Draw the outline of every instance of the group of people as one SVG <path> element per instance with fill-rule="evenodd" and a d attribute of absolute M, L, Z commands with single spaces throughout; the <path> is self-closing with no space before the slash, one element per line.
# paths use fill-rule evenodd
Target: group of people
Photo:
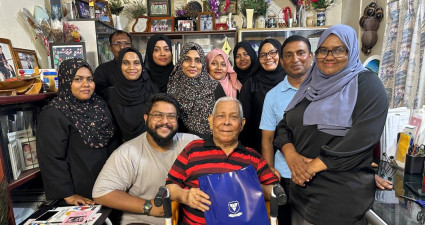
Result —
<path fill-rule="evenodd" d="M 197 43 L 186 43 L 182 48 L 179 60 L 173 66 L 171 41 L 166 35 L 155 34 L 148 40 L 144 61 L 138 49 L 132 47 L 132 37 L 127 33 L 118 30 L 109 37 L 110 47 L 115 59 L 100 65 L 94 72 L 83 59 L 66 59 L 59 67 L 59 94 L 39 113 L 37 128 L 37 151 L 47 199 L 63 199 L 66 204 L 74 205 L 98 203 L 124 212 L 120 224 L 140 223 L 163 224 L 163 209 L 151 203 L 160 185 L 166 184 L 172 199 L 182 203 L 181 224 L 206 224 L 203 214 L 212 203 L 208 195 L 199 189 L 198 177 L 212 173 L 222 173 L 237 170 L 250 165 L 255 167 L 267 200 L 272 185 L 281 182 L 289 198 L 289 204 L 279 207 L 278 224 L 366 224 L 365 213 L 372 205 L 375 188 L 391 188 L 391 183 L 375 176 L 372 168 L 373 150 L 379 140 L 386 118 L 388 103 L 385 90 L 378 77 L 364 68 L 359 59 L 358 41 L 354 29 L 344 25 L 337 25 L 328 29 L 321 35 L 317 50 L 313 55 L 308 39 L 295 35 L 287 38 L 282 45 L 275 39 L 264 39 L 257 54 L 248 42 L 239 42 L 233 49 L 234 67 L 225 52 L 217 48 L 206 54 Z"/>

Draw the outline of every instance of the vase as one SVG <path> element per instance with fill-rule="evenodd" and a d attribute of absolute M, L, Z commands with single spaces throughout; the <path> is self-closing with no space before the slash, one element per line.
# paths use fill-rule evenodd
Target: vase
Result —
<path fill-rule="evenodd" d="M 133 26 L 136 21 L 136 18 L 131 17 L 130 16 L 127 24 L 124 28 L 124 31 L 129 32 L 133 32 L 132 30 Z"/>
<path fill-rule="evenodd" d="M 253 17 L 254 9 L 246 9 L 247 21 L 247 23 L 246 27 L 249 28 L 253 28 Z"/>
<path fill-rule="evenodd" d="M 299 6 L 298 6 L 296 15 L 297 19 L 296 17 L 297 22 L 296 22 L 298 27 L 306 27 L 306 10 L 305 6 L 301 6 L 303 5 Z"/>
<path fill-rule="evenodd" d="M 324 8 L 318 8 L 317 10 L 316 8 L 317 16 L 317 21 L 316 25 L 319 26 L 325 26 L 326 20 L 326 9 Z"/>
<path fill-rule="evenodd" d="M 118 15 L 116 15 L 115 24 L 115 28 L 118 30 L 122 30 L 122 24 L 121 26 L 120 16 Z"/>
<path fill-rule="evenodd" d="M 258 17 L 257 15 L 256 21 L 255 28 L 265 28 L 266 22 L 266 20 L 264 16 L 260 15 Z"/>

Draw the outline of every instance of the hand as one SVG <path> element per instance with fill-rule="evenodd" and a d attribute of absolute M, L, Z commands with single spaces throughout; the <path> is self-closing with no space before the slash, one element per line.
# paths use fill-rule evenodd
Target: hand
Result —
<path fill-rule="evenodd" d="M 191 207 L 192 208 L 200 210 L 203 212 L 210 209 L 209 208 L 207 205 L 211 205 L 211 201 L 209 201 L 209 196 L 198 188 L 192 188 L 188 190 L 187 190 L 183 203 Z"/>
<path fill-rule="evenodd" d="M 65 202 L 69 205 L 73 205 L 77 206 L 84 205 L 92 205 L 96 203 L 92 200 L 81 196 L 76 194 L 73 195 L 69 197 L 65 198 L 64 197 Z"/>
<path fill-rule="evenodd" d="M 311 178 L 315 175 L 314 170 L 313 172 L 307 164 L 313 160 L 309 158 L 307 158 L 299 154 L 295 151 L 289 150 L 285 155 L 286 161 L 291 172 L 292 180 L 295 183 L 301 186 L 305 186 L 304 182 L 309 182 Z"/>
<path fill-rule="evenodd" d="M 377 188 L 381 189 L 382 190 L 386 190 L 384 189 L 391 190 L 393 188 L 392 184 L 393 183 L 389 181 L 382 178 L 375 174 L 375 181 Z"/>
<path fill-rule="evenodd" d="M 281 175 L 278 170 L 273 167 L 270 167 L 270 168 L 273 174 L 274 173 L 278 178 L 280 183 L 281 178 Z"/>
<path fill-rule="evenodd" d="M 153 204 L 152 203 L 152 208 L 149 214 L 151 216 L 159 217 L 163 217 L 164 215 L 164 213 L 163 206 L 157 207 Z M 155 200 L 150 201 L 153 203 L 154 201 Z"/>

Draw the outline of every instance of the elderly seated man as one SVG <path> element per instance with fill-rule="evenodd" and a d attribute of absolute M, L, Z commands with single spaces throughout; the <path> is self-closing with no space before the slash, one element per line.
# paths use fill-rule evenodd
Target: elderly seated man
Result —
<path fill-rule="evenodd" d="M 213 135 L 205 140 L 196 140 L 187 145 L 177 158 L 168 175 L 166 183 L 170 193 L 171 199 L 183 204 L 183 213 L 182 224 L 205 224 L 204 212 L 209 209 L 208 205 L 212 205 L 208 195 L 199 189 L 198 177 L 208 174 L 215 173 L 224 173 L 241 169 L 251 164 L 256 169 L 259 180 L 262 185 L 265 198 L 269 199 L 273 183 L 278 183 L 278 178 L 273 174 L 264 158 L 253 149 L 245 147 L 238 141 L 238 137 L 243 128 L 245 121 L 243 117 L 242 107 L 240 103 L 237 99 L 229 97 L 222 97 L 216 101 L 212 114 L 208 119 Z"/>

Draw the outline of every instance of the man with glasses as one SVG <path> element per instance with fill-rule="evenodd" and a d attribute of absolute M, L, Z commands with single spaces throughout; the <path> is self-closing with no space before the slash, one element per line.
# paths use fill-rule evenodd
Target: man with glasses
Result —
<path fill-rule="evenodd" d="M 97 94 L 105 98 L 105 89 L 114 85 L 115 81 L 115 76 L 120 73 L 121 69 L 121 65 L 118 61 L 117 62 L 120 50 L 132 46 L 132 39 L 130 35 L 126 32 L 121 30 L 117 30 L 109 36 L 109 41 L 110 45 L 109 47 L 114 56 L 114 59 L 108 62 L 103 63 L 97 67 L 94 73 L 95 82 L 96 86 L 95 90 L 96 94 Z"/>
<path fill-rule="evenodd" d="M 157 216 L 163 216 L 163 211 L 162 207 L 157 207 L 153 205 L 153 200 L 160 186 L 163 185 L 169 171 L 175 160 L 184 147 L 192 141 L 201 138 L 191 134 L 177 133 L 178 125 L 177 121 L 179 113 L 177 101 L 169 94 L 162 93 L 151 96 L 146 104 L 146 113 L 144 117 L 148 131 L 125 143 L 116 150 L 113 153 L 105 164 L 97 179 L 93 189 L 93 197 L 96 203 L 101 204 L 116 209 L 124 211 L 120 224 L 140 223 L 164 225 L 164 219 Z"/>
<path fill-rule="evenodd" d="M 262 136 L 261 147 L 263 156 L 274 173 L 279 177 L 281 177 L 280 182 L 289 197 L 291 177 L 291 171 L 287 164 L 283 155 L 280 151 L 274 151 L 273 143 L 276 125 L 282 120 L 284 111 L 308 73 L 310 69 L 313 59 L 310 42 L 307 38 L 297 35 L 293 35 L 285 40 L 281 48 L 281 53 L 280 62 L 287 75 L 282 82 L 268 92 L 265 98 L 263 108 L 260 125 L 262 132 Z M 281 225 L 291 224 L 291 217 L 290 204 L 279 207 L 278 223 Z"/>

